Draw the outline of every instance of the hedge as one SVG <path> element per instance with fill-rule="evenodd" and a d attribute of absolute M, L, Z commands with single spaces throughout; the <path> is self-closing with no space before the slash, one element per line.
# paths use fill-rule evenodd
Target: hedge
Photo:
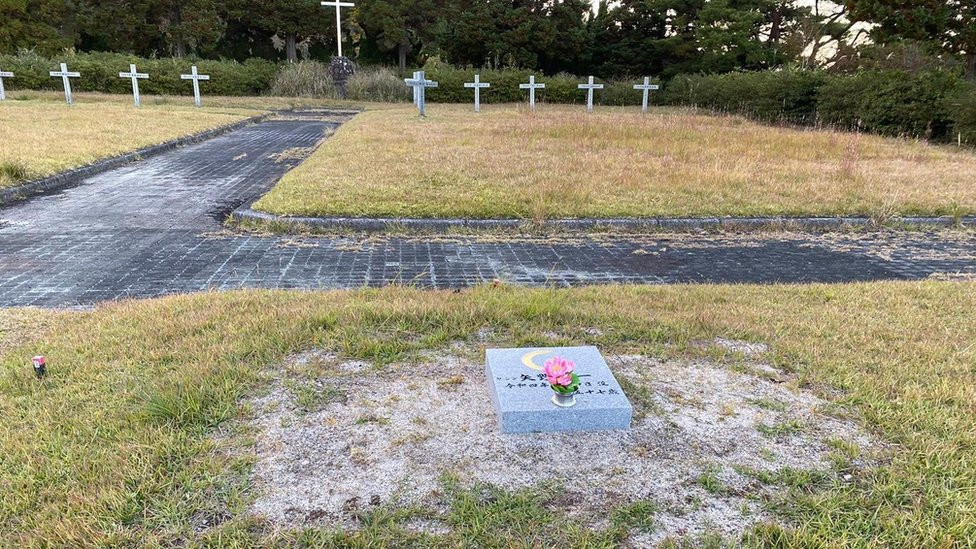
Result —
<path fill-rule="evenodd" d="M 551 76 L 547 76 L 527 70 L 460 69 L 441 64 L 428 65 L 424 67 L 426 78 L 438 81 L 438 88 L 427 89 L 426 96 L 430 102 L 453 103 L 467 103 L 473 101 L 473 90 L 462 85 L 466 82 L 472 82 L 475 74 L 480 74 L 480 81 L 490 83 L 492 87 L 481 90 L 481 102 L 488 103 L 523 102 L 528 100 L 528 90 L 518 88 L 519 84 L 527 83 L 531 75 L 535 74 L 536 82 L 546 84 L 545 89 L 536 89 L 536 100 L 540 102 L 575 104 L 585 104 L 587 91 L 578 89 L 578 85 L 587 79 L 563 73 Z M 600 105 L 640 105 L 643 93 L 631 87 L 638 81 L 606 81 L 595 78 L 594 82 L 604 84 L 605 88 L 594 92 L 594 103 Z M 652 100 L 658 92 L 651 92 Z"/>
<path fill-rule="evenodd" d="M 72 79 L 72 86 L 75 90 L 125 94 L 131 92 L 131 80 L 118 77 L 120 72 L 128 72 L 130 63 L 135 63 L 139 72 L 148 73 L 150 78 L 140 81 L 140 91 L 147 94 L 174 95 L 192 95 L 192 86 L 189 81 L 181 80 L 180 75 L 189 73 L 190 65 L 197 65 L 200 73 L 211 75 L 211 80 L 201 83 L 204 93 L 211 95 L 231 95 L 235 96 L 258 95 L 266 92 L 278 70 L 278 65 L 270 61 L 255 58 L 242 62 L 164 58 L 160 59 L 148 59 L 124 54 L 106 53 L 69 53 L 57 58 L 48 58 L 29 52 L 13 55 L 0 55 L 0 69 L 14 72 L 15 78 L 4 80 L 7 89 L 62 90 L 62 79 L 49 76 L 49 71 L 58 70 L 61 62 L 67 63 L 69 70 L 80 73 L 81 77 Z"/>
<path fill-rule="evenodd" d="M 964 143 L 976 146 L 976 83 L 964 83 L 946 101 L 950 119 L 952 123 L 952 129 L 948 138 L 952 139 L 953 134 Z"/>
<path fill-rule="evenodd" d="M 714 110 L 744 114 L 756 119 L 766 121 L 786 121 L 799 124 L 812 124 L 816 122 L 818 90 L 828 78 L 826 72 L 792 69 L 779 71 L 729 73 L 721 75 L 696 75 L 675 77 L 666 87 L 661 102 L 677 105 L 692 105 Z"/>
<path fill-rule="evenodd" d="M 696 106 L 717 111 L 742 114 L 763 121 L 828 126 L 895 136 L 905 136 L 976 144 L 976 84 L 965 82 L 957 72 L 937 68 L 919 72 L 874 69 L 845 74 L 795 68 L 758 72 L 737 72 L 719 75 L 686 75 L 676 77 L 649 96 L 653 104 Z M 4 82 L 9 89 L 61 89 L 61 81 L 48 75 L 63 61 L 82 76 L 72 82 L 76 90 L 128 94 L 131 89 L 129 80 L 117 77 L 132 63 L 151 77 L 140 82 L 140 89 L 146 94 L 191 95 L 193 86 L 179 78 L 194 64 L 212 79 L 202 84 L 207 95 L 258 95 L 268 93 L 283 66 L 263 59 L 250 59 L 244 62 L 182 59 L 149 59 L 115 53 L 68 53 L 59 58 L 48 58 L 28 52 L 15 55 L 0 55 L 0 69 L 13 71 L 17 76 Z M 431 59 L 425 66 L 426 76 L 440 83 L 426 93 L 431 102 L 470 103 L 474 91 L 463 86 L 477 73 L 492 86 L 482 90 L 481 99 L 484 103 L 525 102 L 529 91 L 518 88 L 533 74 L 527 70 L 459 69 Z M 536 92 L 538 102 L 583 104 L 587 93 L 577 87 L 586 78 L 565 74 L 547 76 L 536 74 L 537 81 L 547 85 Z M 406 86 L 402 97 L 397 93 L 395 82 L 400 76 L 388 70 L 364 71 L 362 99 L 381 100 L 408 98 Z M 606 88 L 595 92 L 594 100 L 597 105 L 638 106 L 643 94 L 632 87 L 640 79 L 625 80 L 601 82 Z M 298 81 L 295 89 L 309 88 Z"/>
<path fill-rule="evenodd" d="M 949 100 L 957 94 L 962 83 L 956 74 L 945 71 L 930 71 L 914 74 L 898 70 L 873 70 L 856 73 L 850 76 L 840 76 L 828 79 L 818 91 L 818 113 L 822 122 L 831 125 L 886 135 L 921 137 L 937 140 L 946 140 L 953 132 L 953 108 Z"/>
<path fill-rule="evenodd" d="M 784 121 L 798 124 L 827 126 L 892 136 L 920 137 L 938 141 L 955 141 L 960 135 L 965 143 L 976 144 L 976 87 L 963 81 L 960 75 L 952 71 L 936 69 L 915 73 L 898 70 L 868 70 L 847 74 L 833 74 L 814 70 L 787 69 L 776 71 L 731 73 L 722 75 L 677 76 L 668 85 L 661 99 L 666 104 L 696 106 L 712 110 L 740 114 L 763 121 Z"/>

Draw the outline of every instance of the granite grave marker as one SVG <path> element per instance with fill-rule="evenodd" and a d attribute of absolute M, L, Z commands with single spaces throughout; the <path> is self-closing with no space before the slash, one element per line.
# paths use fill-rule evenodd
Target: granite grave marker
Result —
<path fill-rule="evenodd" d="M 610 430 L 629 429 L 633 413 L 631 404 L 596 347 L 576 347 L 487 349 L 486 354 L 486 371 L 489 388 L 502 432 L 509 433 Z M 555 405 L 552 400 L 553 392 L 542 370 L 544 361 L 557 355 L 575 362 L 575 373 L 581 378 L 575 406 L 563 408 Z"/>

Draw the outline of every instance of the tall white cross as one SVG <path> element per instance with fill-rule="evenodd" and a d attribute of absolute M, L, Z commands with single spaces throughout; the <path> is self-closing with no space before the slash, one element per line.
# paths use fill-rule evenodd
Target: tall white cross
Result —
<path fill-rule="evenodd" d="M 587 112 L 593 112 L 593 98 L 595 89 L 603 89 L 605 85 L 601 84 L 594 84 L 594 76 L 588 76 L 588 84 L 579 84 L 578 89 L 587 89 Z"/>
<path fill-rule="evenodd" d="M 535 76 L 531 75 L 528 83 L 519 85 L 519 89 L 529 89 L 530 99 L 530 109 L 534 111 L 535 105 L 535 90 L 546 87 L 545 83 L 535 83 Z"/>
<path fill-rule="evenodd" d="M 0 70 L 0 101 L 5 100 L 5 91 L 3 81 L 4 78 L 13 78 L 15 73 Z"/>
<path fill-rule="evenodd" d="M 480 75 L 476 74 L 474 76 L 474 82 L 466 83 L 463 84 L 465 88 L 474 88 L 474 112 L 480 112 L 480 89 L 490 87 L 490 83 L 484 83 L 480 82 Z"/>
<path fill-rule="evenodd" d="M 649 91 L 654 90 L 658 90 L 659 86 L 655 84 L 650 84 L 650 77 L 644 77 L 643 84 L 639 84 L 632 86 L 636 90 L 643 90 L 642 111 L 646 113 L 648 109 L 648 105 Z"/>
<path fill-rule="evenodd" d="M 337 0 L 333 1 L 322 1 L 321 6 L 334 6 L 336 11 L 337 42 L 338 50 L 338 56 L 342 58 L 342 45 L 341 28 L 340 7 L 353 7 L 356 5 L 351 2 L 345 2 Z"/>
<path fill-rule="evenodd" d="M 415 95 L 417 98 L 417 106 L 421 117 L 425 117 L 425 92 L 426 88 L 430 87 L 434 88 L 438 87 L 438 82 L 426 79 L 424 71 L 417 71 L 413 79 L 404 79 L 405 83 L 409 86 L 413 87 Z"/>
<path fill-rule="evenodd" d="M 180 79 L 187 80 L 192 80 L 196 107 L 201 107 L 201 100 L 199 84 L 199 80 L 209 80 L 211 76 L 207 75 L 199 74 L 197 68 L 194 64 L 191 68 L 191 74 L 182 74 Z"/>
<path fill-rule="evenodd" d="M 73 97 L 69 78 L 75 78 L 80 77 L 80 73 L 76 72 L 68 72 L 66 63 L 60 63 L 60 71 L 50 71 L 49 73 L 51 77 L 62 77 L 67 105 L 73 105 Z"/>
<path fill-rule="evenodd" d="M 140 79 L 148 79 L 148 74 L 144 73 L 137 73 L 135 64 L 130 64 L 130 69 L 129 73 L 123 72 L 118 73 L 120 78 L 131 78 L 132 89 L 134 98 L 134 103 L 136 107 L 140 107 L 141 105 L 140 95 L 138 81 Z"/>

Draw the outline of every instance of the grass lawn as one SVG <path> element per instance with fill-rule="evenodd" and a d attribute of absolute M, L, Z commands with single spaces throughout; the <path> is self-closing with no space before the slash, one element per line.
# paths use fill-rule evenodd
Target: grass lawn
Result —
<path fill-rule="evenodd" d="M 75 93 L 75 105 L 68 107 L 64 102 L 63 95 L 52 92 L 18 91 L 9 93 L 9 100 L 0 103 L 0 134 L 3 144 L 0 148 L 0 188 L 86 164 L 105 158 L 233 122 L 274 109 L 281 109 L 312 105 L 351 106 L 343 103 L 268 97 L 203 97 L 204 107 L 196 110 L 191 97 L 143 96 L 141 109 L 135 109 L 130 96 L 87 93 Z"/>
<path fill-rule="evenodd" d="M 155 545 L 233 547 L 298 544 L 321 546 L 613 546 L 622 542 L 647 509 L 622 508 L 601 531 L 585 531 L 566 526 L 559 503 L 534 493 L 493 493 L 450 485 L 449 533 L 421 534 L 405 525 L 410 513 L 381 508 L 363 517 L 360 531 L 276 531 L 248 517 L 249 434 L 234 420 L 250 414 L 244 400 L 283 372 L 273 366 L 287 354 L 318 347 L 383 364 L 413 358 L 423 349 L 441 349 L 458 340 L 478 345 L 479 330 L 492 328 L 489 345 L 592 343 L 610 351 L 666 356 L 707 355 L 733 366 L 741 357 L 699 345 L 718 336 L 768 343 L 767 359 L 796 376 L 799 383 L 856 412 L 864 426 L 891 444 L 884 462 L 846 482 L 834 478 L 792 485 L 784 498 L 765 502 L 789 528 L 765 525 L 748 532 L 746 544 L 786 546 L 970 547 L 976 544 L 976 340 L 976 283 L 923 282 L 796 286 L 597 287 L 563 290 L 482 287 L 459 293 L 422 291 L 404 288 L 314 293 L 259 291 L 202 294 L 104 305 L 92 311 L 2 310 L 0 318 L 0 546 Z M 41 383 L 33 377 L 29 358 L 38 352 L 49 356 L 50 375 Z"/>
<path fill-rule="evenodd" d="M 591 217 L 809 215 L 861 214 L 884 218 L 893 214 L 950 215 L 976 212 L 976 153 L 952 147 L 849 133 L 763 126 L 739 117 L 705 115 L 690 111 L 657 109 L 646 117 L 632 109 L 600 108 L 590 116 L 579 106 L 543 106 L 534 114 L 513 105 L 489 106 L 478 116 L 465 105 L 432 105 L 424 121 L 409 107 L 364 112 L 345 125 L 306 162 L 293 171 L 255 205 L 258 209 L 282 215 L 330 216 L 515 218 L 528 219 Z"/>
<path fill-rule="evenodd" d="M 247 109 L 209 108 L 197 110 L 191 105 L 153 105 L 147 102 L 140 110 L 119 101 L 90 103 L 78 96 L 73 106 L 48 100 L 9 100 L 0 104 L 0 133 L 5 141 L 0 151 L 0 188 L 90 163 L 100 159 L 237 121 L 261 112 Z"/>

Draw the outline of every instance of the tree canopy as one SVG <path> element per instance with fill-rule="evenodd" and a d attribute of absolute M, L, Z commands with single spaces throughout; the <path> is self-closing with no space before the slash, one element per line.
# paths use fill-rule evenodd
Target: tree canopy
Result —
<path fill-rule="evenodd" d="M 355 8 L 343 10 L 343 49 L 360 62 L 414 64 L 434 56 L 454 65 L 498 68 L 517 67 L 551 74 L 566 72 L 606 77 L 645 75 L 668 77 L 681 73 L 712 73 L 773 68 L 810 59 L 819 60 L 825 38 L 843 46 L 834 49 L 846 54 L 851 47 L 841 39 L 857 24 L 864 24 L 874 44 L 920 43 L 928 55 L 965 60 L 969 77 L 976 77 L 976 0 L 845 0 L 838 2 L 799 0 L 619 0 L 609 5 L 605 0 L 594 6 L 590 0 L 358 0 Z M 26 49 L 49 55 L 68 49 L 123 52 L 147 56 L 187 56 L 242 59 L 250 56 L 293 61 L 303 56 L 325 58 L 335 51 L 334 11 L 315 0 L 72 0 L 0 0 L 0 54 Z M 831 4 L 836 10 L 821 10 L 821 4 Z"/>

